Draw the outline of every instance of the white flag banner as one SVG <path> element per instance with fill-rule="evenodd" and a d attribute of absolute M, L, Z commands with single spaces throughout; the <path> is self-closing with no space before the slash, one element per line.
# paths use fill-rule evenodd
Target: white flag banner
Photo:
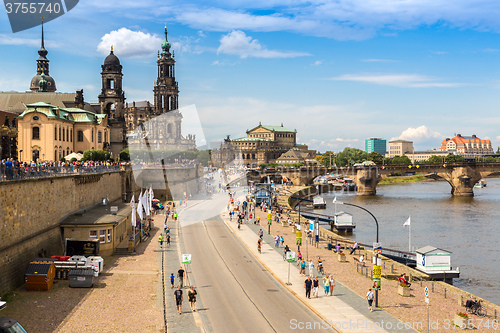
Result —
<path fill-rule="evenodd" d="M 154 197 L 154 193 L 153 192 L 152 187 L 150 187 L 149 194 L 149 209 L 152 210 L 152 202 Z"/>
<path fill-rule="evenodd" d="M 136 216 L 135 203 L 135 199 L 134 194 L 133 196 L 130 203 L 132 210 L 131 222 L 134 227 L 136 224 Z"/>
<path fill-rule="evenodd" d="M 141 193 L 140 193 L 137 205 L 137 212 L 141 220 L 143 219 L 143 215 L 142 198 L 142 190 Z"/>
<path fill-rule="evenodd" d="M 409 226 L 410 226 L 411 221 L 411 217 L 409 217 L 403 225 L 404 227 Z"/>
<path fill-rule="evenodd" d="M 146 215 L 150 215 L 150 211 L 148 205 L 148 196 L 147 192 L 149 192 L 146 190 L 143 195 L 141 201 L 142 206 L 143 206 L 146 213 Z"/>

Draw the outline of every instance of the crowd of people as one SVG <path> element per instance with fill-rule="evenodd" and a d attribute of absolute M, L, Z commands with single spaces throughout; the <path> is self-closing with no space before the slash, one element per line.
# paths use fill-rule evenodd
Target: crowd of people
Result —
<path fill-rule="evenodd" d="M 69 174 L 77 174 L 102 172 L 112 170 L 118 170 L 123 166 L 129 164 L 124 162 L 94 161 L 86 161 L 82 162 L 78 161 L 70 162 L 55 161 L 23 162 L 10 158 L 0 161 L 0 181 L 9 180 L 13 180 L 31 178 L 48 177 Z"/>

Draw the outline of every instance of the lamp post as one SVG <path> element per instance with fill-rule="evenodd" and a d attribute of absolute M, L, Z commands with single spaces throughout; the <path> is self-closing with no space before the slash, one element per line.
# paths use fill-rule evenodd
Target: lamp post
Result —
<path fill-rule="evenodd" d="M 349 203 L 345 203 L 337 201 L 335 196 L 333 202 L 336 204 L 341 204 L 356 207 L 363 210 L 372 216 L 375 221 L 376 225 L 376 243 L 379 243 L 379 226 L 378 222 L 376 218 L 371 212 L 364 208 L 360 206 L 353 204 Z M 375 307 L 378 307 L 378 290 L 375 290 Z M 378 253 L 377 252 L 375 257 L 376 259 L 375 264 L 378 265 Z"/>
<path fill-rule="evenodd" d="M 290 197 L 293 199 L 295 199 L 299 201 L 298 206 L 298 215 L 299 213 L 298 222 L 299 226 L 301 226 L 300 223 L 300 215 L 301 217 L 300 210 L 300 205 L 302 201 L 313 202 L 313 200 L 306 199 L 293 196 Z M 306 240 L 306 260 L 308 260 L 308 233 L 302 233 L 305 234 Z M 298 250 L 299 252 L 300 250 L 300 246 Z"/>

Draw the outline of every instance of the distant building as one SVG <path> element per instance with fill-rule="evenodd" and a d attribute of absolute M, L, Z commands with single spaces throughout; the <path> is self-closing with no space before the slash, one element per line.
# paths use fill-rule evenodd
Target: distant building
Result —
<path fill-rule="evenodd" d="M 367 153 L 376 152 L 382 155 L 385 155 L 387 151 L 386 145 L 386 140 L 379 138 L 370 138 L 365 140 L 365 150 Z"/>
<path fill-rule="evenodd" d="M 317 164 L 318 162 L 307 150 L 303 150 L 297 147 L 295 147 L 284 153 L 276 160 L 276 163 L 281 164 L 299 164 L 297 163 L 306 164 Z"/>
<path fill-rule="evenodd" d="M 19 114 L 4 111 L 0 111 L 0 160 L 8 158 L 12 158 L 17 159 L 17 131 L 16 118 Z"/>
<path fill-rule="evenodd" d="M 248 136 L 232 140 L 227 137 L 221 145 L 220 149 L 212 151 L 212 162 L 216 166 L 221 167 L 227 165 L 233 160 L 241 158 L 241 163 L 249 167 L 257 167 L 261 164 L 266 163 L 275 163 L 285 153 L 294 148 L 308 155 L 306 159 L 313 159 L 316 155 L 316 151 L 309 150 L 307 145 L 299 144 L 296 143 L 296 137 L 297 131 L 289 129 L 283 126 L 271 126 L 258 124 L 260 125 L 246 132 Z"/>
<path fill-rule="evenodd" d="M 79 108 L 61 108 L 42 102 L 27 105 L 25 110 L 17 119 L 19 160 L 25 162 L 42 160 L 49 161 L 57 161 L 73 152 L 82 153 L 86 150 L 102 150 L 106 148 L 110 134 L 110 129 L 107 122 L 107 114 L 96 114 Z"/>
<path fill-rule="evenodd" d="M 428 160 L 433 156 L 438 156 L 444 158 L 448 155 L 449 155 L 448 152 L 445 152 L 437 150 L 433 150 L 429 151 L 417 151 L 410 153 L 405 154 L 412 162 L 412 163 L 424 161 Z"/>
<path fill-rule="evenodd" d="M 443 140 L 441 144 L 440 151 L 445 151 L 451 154 L 468 155 L 485 155 L 494 154 L 494 152 L 490 140 L 483 140 L 479 138 L 475 135 L 469 136 L 462 136 L 461 134 L 457 134 L 454 138 L 447 138 Z"/>
<path fill-rule="evenodd" d="M 388 147 L 389 145 L 389 150 L 387 154 L 386 153 L 386 157 L 392 158 L 396 156 L 402 156 L 408 154 L 413 153 L 414 150 L 412 141 L 398 140 L 394 140 L 396 141 L 390 141 Z"/>

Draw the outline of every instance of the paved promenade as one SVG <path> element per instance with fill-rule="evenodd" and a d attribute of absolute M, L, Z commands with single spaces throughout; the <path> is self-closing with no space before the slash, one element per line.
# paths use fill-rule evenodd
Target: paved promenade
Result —
<path fill-rule="evenodd" d="M 275 248 L 273 235 L 267 235 L 267 226 L 263 226 L 264 234 L 264 241 L 261 255 L 257 251 L 257 242 L 260 226 L 252 224 L 243 224 L 238 231 L 235 219 L 229 221 L 226 213 L 225 222 L 274 277 L 276 278 L 305 304 L 320 316 L 324 320 L 316 326 L 325 325 L 330 326 L 340 332 L 415 332 L 411 329 L 405 329 L 404 324 L 382 310 L 378 309 L 370 313 L 368 308 L 367 301 L 337 282 L 332 296 L 325 297 L 321 286 L 320 288 L 319 297 L 307 299 L 305 295 L 304 283 L 305 277 L 299 275 L 299 269 L 296 262 L 289 263 L 283 260 L 283 248 Z M 290 267 L 290 286 L 286 285 L 288 281 L 288 271 Z M 313 275 L 318 276 L 316 268 Z"/>

